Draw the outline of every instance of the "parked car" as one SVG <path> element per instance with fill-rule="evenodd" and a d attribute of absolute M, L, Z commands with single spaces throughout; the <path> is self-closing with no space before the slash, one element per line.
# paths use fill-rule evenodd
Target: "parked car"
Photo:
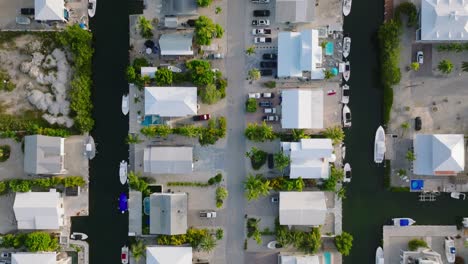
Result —
<path fill-rule="evenodd" d="M 193 116 L 193 121 L 202 121 L 209 120 L 210 118 L 210 114 L 201 114 L 203 115 L 199 115 Z"/>
<path fill-rule="evenodd" d="M 423 64 L 424 60 L 424 58 L 423 51 L 418 51 L 416 55 L 417 61 L 419 64 Z"/>
<path fill-rule="evenodd" d="M 252 20 L 252 25 L 255 26 L 268 26 L 270 25 L 270 21 L 267 19 L 260 19 L 256 20 Z"/>
<path fill-rule="evenodd" d="M 254 39 L 254 43 L 270 43 L 272 42 L 272 38 L 264 37 L 255 37 Z"/>
<path fill-rule="evenodd" d="M 271 34 L 271 29 L 267 28 L 264 28 L 260 29 L 252 29 L 252 34 L 255 35 L 267 35 Z"/>
<path fill-rule="evenodd" d="M 267 115 L 263 116 L 263 121 L 270 122 L 275 122 L 279 121 L 279 116 L 277 115 Z"/>
<path fill-rule="evenodd" d="M 264 98 L 274 98 L 275 96 L 275 94 L 273 93 L 261 93 L 261 97 Z"/>
<path fill-rule="evenodd" d="M 249 93 L 248 96 L 248 98 L 253 98 L 257 99 L 261 98 L 261 94 L 259 93 Z"/>
<path fill-rule="evenodd" d="M 270 153 L 269 153 L 267 157 L 268 163 L 268 167 L 269 169 L 273 169 L 274 167 L 274 155 Z"/>
<path fill-rule="evenodd" d="M 271 108 L 273 105 L 271 101 L 261 101 L 260 103 L 259 101 L 259 106 L 265 108 Z"/>
<path fill-rule="evenodd" d="M 270 16 L 270 11 L 268 10 L 254 10 L 253 12 L 253 16 L 256 17 L 266 17 Z"/>
<path fill-rule="evenodd" d="M 191 19 L 187 20 L 186 24 L 190 27 L 195 27 L 196 19 Z"/>
<path fill-rule="evenodd" d="M 199 216 L 202 218 L 216 218 L 217 214 L 215 211 L 200 211 Z"/>
<path fill-rule="evenodd" d="M 276 60 L 277 58 L 277 54 L 271 53 L 266 53 L 262 55 L 262 58 L 266 60 Z"/>
<path fill-rule="evenodd" d="M 21 8 L 20 11 L 21 15 L 30 16 L 36 15 L 35 14 L 35 9 L 33 8 Z"/>
<path fill-rule="evenodd" d="M 220 53 L 216 53 L 214 54 L 210 54 L 208 55 L 208 59 L 222 59 L 224 58 L 224 54 Z"/>
<path fill-rule="evenodd" d="M 11 257 L 11 253 L 7 252 L 1 252 L 0 255 L 1 258 L 10 258 Z"/>
<path fill-rule="evenodd" d="M 271 76 L 273 75 L 273 71 L 270 69 L 262 69 L 260 70 L 261 76 Z"/>
<path fill-rule="evenodd" d="M 422 126 L 422 122 L 421 117 L 419 117 L 419 116 L 415 118 L 415 130 L 417 131 L 421 130 Z"/>
<path fill-rule="evenodd" d="M 272 196 L 271 198 L 271 202 L 274 203 L 278 203 L 279 201 L 279 196 Z"/>
<path fill-rule="evenodd" d="M 251 3 L 260 4 L 265 4 L 270 3 L 270 0 L 250 0 L 253 2 Z"/>
<path fill-rule="evenodd" d="M 276 114 L 276 108 L 265 108 L 264 111 L 265 114 Z"/>
<path fill-rule="evenodd" d="M 265 68 L 273 68 L 277 67 L 277 62 L 275 61 L 264 61 L 260 62 L 260 67 Z"/>

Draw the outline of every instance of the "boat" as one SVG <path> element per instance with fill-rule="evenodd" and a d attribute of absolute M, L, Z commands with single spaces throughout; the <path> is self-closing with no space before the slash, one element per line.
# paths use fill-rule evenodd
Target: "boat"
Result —
<path fill-rule="evenodd" d="M 129 263 L 129 259 L 128 252 L 129 254 L 129 249 L 126 245 L 121 248 L 121 263 L 123 264 L 127 264 Z"/>
<path fill-rule="evenodd" d="M 94 17 L 95 15 L 96 10 L 97 0 L 88 0 L 88 13 L 89 17 Z"/>
<path fill-rule="evenodd" d="M 333 88 L 332 90 L 328 90 L 327 93 L 328 96 L 336 95 L 336 92 Z"/>
<path fill-rule="evenodd" d="M 168 65 L 168 69 L 172 72 L 179 73 L 183 71 L 179 68 L 175 66 L 170 65 L 169 67 Z"/>
<path fill-rule="evenodd" d="M 121 184 L 124 185 L 126 184 L 128 180 L 127 173 L 127 162 L 125 161 L 121 161 L 119 171 L 119 175 Z"/>
<path fill-rule="evenodd" d="M 342 94 L 341 103 L 346 104 L 350 103 L 349 102 L 350 92 L 350 87 L 346 84 L 342 86 Z"/>
<path fill-rule="evenodd" d="M 346 103 L 343 107 L 342 113 L 343 115 L 343 126 L 346 127 L 351 127 L 351 112 L 349 107 L 348 107 Z"/>
<path fill-rule="evenodd" d="M 379 127 L 376 132 L 374 146 L 374 162 L 379 164 L 383 162 L 385 153 L 386 152 L 385 141 L 385 132 L 382 126 L 379 126 Z"/>
<path fill-rule="evenodd" d="M 384 264 L 384 253 L 382 247 L 378 247 L 376 251 L 376 264 Z"/>
<path fill-rule="evenodd" d="M 351 182 L 351 167 L 349 163 L 346 163 L 344 166 L 343 171 L 344 175 L 343 182 L 347 183 Z"/>
<path fill-rule="evenodd" d="M 126 194 L 125 193 L 121 193 L 118 200 L 119 202 L 119 209 L 123 215 L 128 209 L 128 199 Z"/>
<path fill-rule="evenodd" d="M 444 242 L 446 258 L 448 263 L 455 263 L 456 253 L 455 243 L 453 237 L 446 237 Z"/>
<path fill-rule="evenodd" d="M 344 162 L 346 154 L 346 148 L 345 144 L 342 144 L 341 147 L 341 151 L 342 161 Z"/>
<path fill-rule="evenodd" d="M 88 237 L 89 236 L 83 233 L 75 232 L 73 232 L 70 237 L 71 239 L 76 240 L 86 240 Z"/>
<path fill-rule="evenodd" d="M 346 58 L 349 56 L 351 47 L 351 39 L 348 35 L 345 35 L 344 39 L 343 37 L 343 57 Z"/>
<path fill-rule="evenodd" d="M 352 0 L 343 0 L 343 5 L 342 10 L 343 8 L 343 14 L 344 16 L 348 16 L 350 13 L 351 12 Z"/>
<path fill-rule="evenodd" d="M 268 243 L 267 246 L 268 249 L 275 249 L 282 248 L 282 245 L 280 244 L 276 241 L 272 241 Z"/>
<path fill-rule="evenodd" d="M 410 218 L 393 218 L 392 221 L 394 226 L 401 226 L 399 227 L 410 226 L 417 222 Z"/>
<path fill-rule="evenodd" d="M 465 200 L 466 196 L 464 193 L 456 192 L 451 192 L 450 194 L 451 198 Z"/>
<path fill-rule="evenodd" d="M 348 61 L 346 61 L 344 65 L 345 67 L 343 73 L 343 77 L 345 81 L 349 81 L 350 75 L 350 62 Z"/>
<path fill-rule="evenodd" d="M 122 113 L 125 115 L 127 115 L 129 111 L 129 99 L 128 94 L 122 96 L 122 103 L 121 107 L 122 109 Z"/>

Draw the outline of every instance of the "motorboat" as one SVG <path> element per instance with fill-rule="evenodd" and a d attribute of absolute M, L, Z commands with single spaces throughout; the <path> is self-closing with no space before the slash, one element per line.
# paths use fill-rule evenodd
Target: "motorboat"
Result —
<path fill-rule="evenodd" d="M 351 39 L 348 35 L 345 35 L 344 39 L 343 37 L 343 57 L 346 58 L 349 56 L 351 47 Z"/>
<path fill-rule="evenodd" d="M 346 154 L 346 148 L 345 144 L 341 144 L 341 151 L 342 161 L 344 162 Z"/>
<path fill-rule="evenodd" d="M 344 65 L 343 77 L 345 81 L 349 81 L 350 75 L 350 62 L 348 61 L 346 61 Z"/>
<path fill-rule="evenodd" d="M 328 90 L 327 93 L 328 96 L 331 96 L 336 95 L 336 90 L 332 89 L 333 90 Z"/>
<path fill-rule="evenodd" d="M 376 251 L 376 264 L 384 264 L 384 252 L 382 248 L 383 247 L 378 247 Z"/>
<path fill-rule="evenodd" d="M 122 109 L 122 113 L 125 115 L 127 115 L 129 111 L 129 98 L 128 94 L 122 96 L 122 103 L 121 107 Z"/>
<path fill-rule="evenodd" d="M 70 237 L 71 239 L 76 240 L 86 240 L 88 237 L 89 236 L 83 233 L 75 232 L 73 232 Z"/>
<path fill-rule="evenodd" d="M 121 263 L 124 264 L 128 264 L 129 262 L 129 258 L 128 253 L 129 255 L 129 249 L 126 245 L 121 248 Z"/>
<path fill-rule="evenodd" d="M 119 209 L 123 215 L 128 209 L 128 199 L 126 194 L 125 193 L 121 193 L 118 200 L 119 202 Z"/>
<path fill-rule="evenodd" d="M 451 192 L 450 194 L 451 198 L 465 200 L 466 196 L 464 193 L 456 192 Z"/>
<path fill-rule="evenodd" d="M 179 68 L 175 66 L 170 65 L 169 67 L 168 65 L 168 69 L 172 72 L 179 73 L 183 71 Z"/>
<path fill-rule="evenodd" d="M 453 237 L 446 237 L 444 242 L 446 258 L 448 263 L 455 263 L 456 253 L 455 243 Z"/>
<path fill-rule="evenodd" d="M 282 248 L 282 245 L 280 244 L 276 241 L 272 241 L 268 243 L 267 246 L 268 249 L 275 249 Z"/>
<path fill-rule="evenodd" d="M 462 223 L 465 228 L 468 228 L 468 218 L 466 217 L 464 217 Z"/>
<path fill-rule="evenodd" d="M 351 167 L 349 163 L 346 163 L 344 166 L 343 171 L 344 175 L 343 182 L 347 183 L 351 182 Z"/>
<path fill-rule="evenodd" d="M 344 16 L 348 16 L 350 13 L 351 12 L 352 0 L 343 0 L 343 5 L 342 10 L 343 8 L 343 14 Z"/>
<path fill-rule="evenodd" d="M 126 184 L 128 180 L 127 173 L 128 166 L 126 161 L 121 161 L 119 171 L 119 175 L 121 184 L 124 185 Z"/>
<path fill-rule="evenodd" d="M 350 103 L 349 102 L 350 93 L 350 89 L 349 85 L 346 84 L 341 87 L 342 89 L 342 94 L 341 103 L 346 104 Z"/>
<path fill-rule="evenodd" d="M 392 221 L 393 221 L 393 225 L 396 226 L 404 227 L 405 226 L 410 226 L 416 223 L 417 222 L 410 218 L 393 218 Z"/>
<path fill-rule="evenodd" d="M 342 113 L 343 115 L 343 126 L 346 127 L 351 127 L 351 111 L 349 107 L 348 107 L 346 103 L 343 107 Z"/>
<path fill-rule="evenodd" d="M 97 0 L 88 0 L 88 13 L 89 17 L 94 17 L 95 15 L 96 10 Z"/>
<path fill-rule="evenodd" d="M 385 141 L 385 132 L 382 126 L 379 126 L 379 127 L 376 132 L 375 138 L 374 155 L 374 162 L 379 164 L 383 162 L 385 153 L 386 152 Z"/>

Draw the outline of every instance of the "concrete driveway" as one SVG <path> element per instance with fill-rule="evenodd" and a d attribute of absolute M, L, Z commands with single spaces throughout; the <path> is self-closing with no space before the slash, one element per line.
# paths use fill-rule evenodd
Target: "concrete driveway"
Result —
<path fill-rule="evenodd" d="M 415 44 L 412 44 L 412 50 L 411 57 L 412 55 L 411 61 L 417 61 L 416 54 L 419 51 L 423 51 L 424 59 L 424 63 L 420 65 L 420 69 L 416 72 L 414 72 L 414 76 L 421 77 L 428 76 L 432 76 L 432 44 L 413 43 Z M 433 66 L 436 67 L 436 65 Z"/>

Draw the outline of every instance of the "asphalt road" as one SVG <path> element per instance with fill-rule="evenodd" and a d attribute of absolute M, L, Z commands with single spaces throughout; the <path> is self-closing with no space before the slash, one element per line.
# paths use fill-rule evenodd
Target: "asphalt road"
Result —
<path fill-rule="evenodd" d="M 229 84 L 227 91 L 227 114 L 228 130 L 226 152 L 226 174 L 229 197 L 224 211 L 226 215 L 224 225 L 227 239 L 226 252 L 226 263 L 238 264 L 243 262 L 244 254 L 243 246 L 245 234 L 244 222 L 245 206 L 245 200 L 243 192 L 243 183 L 246 173 L 244 162 L 244 158 L 246 150 L 244 133 L 245 125 L 244 100 L 246 95 L 244 86 L 246 73 L 244 72 L 245 58 L 245 39 L 244 30 L 246 30 L 245 13 L 247 1 L 228 1 L 227 16 L 227 41 L 226 72 Z"/>

